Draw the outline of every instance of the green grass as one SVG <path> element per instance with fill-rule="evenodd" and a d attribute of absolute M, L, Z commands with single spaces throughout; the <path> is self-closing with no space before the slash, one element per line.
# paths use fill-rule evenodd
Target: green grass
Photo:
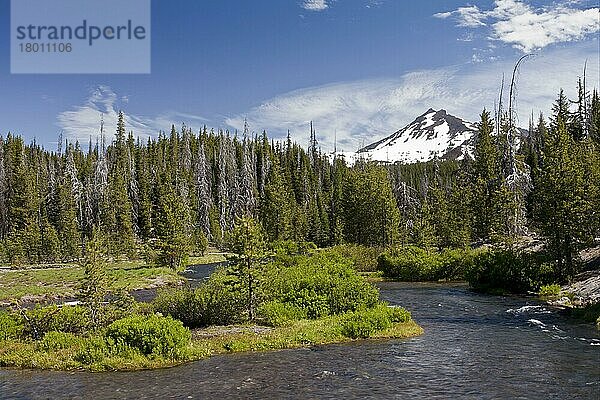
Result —
<path fill-rule="evenodd" d="M 23 299 L 36 301 L 52 298 L 75 297 L 78 291 L 78 287 L 83 278 L 83 269 L 75 264 L 68 264 L 61 267 L 44 268 L 43 264 L 34 267 L 19 269 L 0 269 L 0 302 Z M 165 267 L 148 266 L 144 261 L 135 260 L 133 261 L 114 261 L 107 265 L 108 276 L 110 283 L 109 289 L 114 290 L 126 289 L 131 290 L 142 289 L 175 284 L 184 281 L 175 271 Z M 209 253 L 204 256 L 190 257 L 187 265 L 219 263 L 226 260 L 225 255 L 218 253 Z"/>
<path fill-rule="evenodd" d="M 60 268 L 42 268 L 15 270 L 0 270 L 0 301 L 7 301 L 20 299 L 41 300 L 47 298 L 72 297 L 77 294 L 79 285 L 83 278 L 83 269 L 78 266 L 68 266 Z M 148 266 L 142 261 L 125 261 L 107 264 L 107 273 L 110 284 L 110 289 L 115 290 L 124 289 L 133 290 L 178 283 L 183 280 L 176 272 L 168 268 Z"/>
<path fill-rule="evenodd" d="M 13 270 L 0 271 L 0 300 L 4 301 L 25 298 L 39 298 L 59 296 L 67 297 L 75 294 L 77 284 L 83 277 L 83 270 L 79 267 L 65 267 L 65 268 Z"/>
<path fill-rule="evenodd" d="M 9 340 L 0 342 L 0 366 L 6 367 L 29 368 L 59 370 L 120 371 L 162 368 L 221 354 L 300 348 L 318 345 L 349 342 L 353 341 L 341 333 L 341 316 L 332 316 L 315 320 L 299 320 L 288 326 L 277 328 L 268 328 L 251 326 L 217 327 L 195 332 L 194 338 L 188 347 L 186 356 L 177 361 L 155 356 L 149 357 L 133 351 L 120 355 L 107 355 L 92 364 L 82 364 L 77 358 L 85 339 L 76 342 L 71 346 L 54 350 L 46 348 L 38 342 Z M 417 336 L 423 333 L 422 328 L 412 321 L 394 324 L 389 328 L 371 335 L 371 339 L 397 339 Z"/>
<path fill-rule="evenodd" d="M 190 265 L 206 264 L 210 264 L 222 262 L 226 261 L 226 256 L 222 253 L 208 253 L 203 256 L 193 256 L 189 257 L 187 264 Z"/>

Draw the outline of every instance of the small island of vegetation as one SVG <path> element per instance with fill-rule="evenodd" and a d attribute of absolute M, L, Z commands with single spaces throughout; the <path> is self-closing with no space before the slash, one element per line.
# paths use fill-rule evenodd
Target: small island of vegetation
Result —
<path fill-rule="evenodd" d="M 317 252 L 313 246 L 287 242 L 266 246 L 259 226 L 252 218 L 241 218 L 231 233 L 229 243 L 232 251 L 228 266 L 220 268 L 196 289 L 182 286 L 161 289 L 151 303 L 136 303 L 129 294 L 110 292 L 102 253 L 103 245 L 99 233 L 89 242 L 83 265 L 84 277 L 79 293 L 80 303 L 76 305 L 45 306 L 0 313 L 0 366 L 69 370 L 84 369 L 94 371 L 139 369 L 165 367 L 222 353 L 293 348 L 371 338 L 405 338 L 421 334 L 422 330 L 411 318 L 410 313 L 401 307 L 393 307 L 379 300 L 379 291 L 357 273 L 351 261 L 331 251 Z"/>

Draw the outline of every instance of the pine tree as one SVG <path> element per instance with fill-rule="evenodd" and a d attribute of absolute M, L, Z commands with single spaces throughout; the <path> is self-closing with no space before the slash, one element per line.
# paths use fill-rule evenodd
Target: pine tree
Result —
<path fill-rule="evenodd" d="M 159 251 L 158 260 L 159 264 L 174 269 L 179 269 L 185 266 L 191 249 L 192 241 L 192 237 L 189 231 L 189 221 L 186 216 L 190 214 L 184 204 L 177 198 L 171 185 L 166 181 L 167 177 L 163 175 L 163 182 L 159 183 L 160 197 L 158 203 L 158 210 L 156 220 L 156 238 L 158 239 L 155 245 Z"/>
<path fill-rule="evenodd" d="M 344 236 L 347 241 L 367 245 L 375 245 L 386 246 L 396 243 L 398 239 L 399 212 L 385 168 L 367 164 L 348 173 L 345 178 L 342 193 L 342 207 L 344 219 Z"/>
<path fill-rule="evenodd" d="M 7 201 L 6 196 L 8 188 L 7 187 L 7 177 L 5 164 L 4 149 L 4 140 L 0 135 L 0 241 L 4 240 L 8 232 L 7 209 Z"/>
<path fill-rule="evenodd" d="M 40 251 L 40 233 L 38 217 L 39 213 L 39 199 L 37 195 L 37 191 L 35 175 L 28 164 L 22 138 L 13 138 L 10 134 L 7 138 L 7 150 L 5 154 L 8 160 L 9 170 L 7 182 L 7 211 L 8 239 L 7 250 L 9 261 L 13 263 L 38 262 Z"/>
<path fill-rule="evenodd" d="M 61 245 L 61 259 L 67 261 L 79 257 L 80 241 L 80 235 L 77 222 L 77 213 L 74 199 L 72 195 L 71 186 L 69 177 L 65 177 L 65 182 L 58 186 L 56 196 L 57 209 L 56 220 L 54 221 Z"/>
<path fill-rule="evenodd" d="M 568 132 L 563 112 L 560 108 L 562 97 L 559 97 L 555 109 L 556 113 L 545 145 L 542 162 L 542 167 L 539 179 L 536 202 L 536 222 L 545 238 L 547 251 L 551 254 L 556 262 L 556 268 L 557 278 L 563 282 L 572 277 L 575 272 L 577 253 L 585 240 L 584 221 L 586 205 L 585 200 L 585 186 L 584 171 L 579 154 L 580 150 L 576 144 L 572 135 Z"/>
<path fill-rule="evenodd" d="M 502 172 L 500 166 L 500 154 L 493 135 L 494 127 L 489 112 L 484 109 L 482 113 L 476 138 L 474 150 L 474 159 L 472 167 L 472 190 L 473 194 L 472 201 L 471 210 L 473 217 L 473 231 L 475 239 L 488 240 L 492 238 L 494 230 L 498 225 L 498 205 L 499 201 L 498 196 L 502 182 Z"/>
<path fill-rule="evenodd" d="M 104 258 L 104 241 L 102 233 L 97 229 L 92 233 L 92 237 L 86 242 L 83 261 L 81 265 L 84 271 L 84 277 L 80 289 L 79 295 L 83 306 L 89 309 L 92 328 L 98 328 L 101 324 L 103 303 L 108 291 L 108 280 Z"/>
<path fill-rule="evenodd" d="M 131 254 L 135 247 L 135 242 L 133 226 L 132 206 L 128 192 L 128 182 L 130 179 L 130 170 L 128 164 L 127 146 L 125 140 L 125 127 L 124 114 L 120 111 L 118 119 L 116 139 L 114 146 L 110 164 L 108 193 L 107 216 L 108 216 L 104 222 L 104 227 L 110 234 L 110 246 L 114 255 Z"/>
<path fill-rule="evenodd" d="M 209 214 L 212 203 L 211 192 L 211 186 L 210 171 L 207 160 L 204 145 L 202 137 L 198 149 L 195 170 L 196 183 L 197 199 L 198 203 L 197 208 L 197 214 L 198 224 L 204 235 L 210 238 L 212 235 L 210 224 Z"/>
<path fill-rule="evenodd" d="M 590 122 L 590 136 L 597 146 L 600 146 L 600 97 L 597 90 L 594 90 L 591 101 L 589 114 Z"/>
<path fill-rule="evenodd" d="M 269 175 L 264 190 L 261 206 L 261 221 L 266 234 L 270 241 L 287 240 L 292 238 L 292 212 L 295 208 L 295 202 L 289 193 L 288 188 L 283 179 L 279 165 L 276 163 L 270 168 Z"/>
<path fill-rule="evenodd" d="M 48 222 L 47 217 L 42 220 L 40 232 L 41 238 L 40 261 L 46 263 L 51 263 L 55 262 L 61 258 L 61 243 L 57 233 L 54 227 Z"/>
<path fill-rule="evenodd" d="M 427 197 L 428 210 L 424 216 L 424 218 L 428 219 L 428 224 L 432 226 L 435 233 L 435 238 L 434 242 L 437 247 L 442 248 L 450 247 L 450 238 L 451 234 L 450 229 L 450 216 L 449 205 L 446 197 L 447 195 L 445 188 L 441 187 L 441 185 L 438 181 L 434 186 L 429 189 Z"/>
<path fill-rule="evenodd" d="M 230 278 L 230 282 L 236 289 L 245 293 L 244 300 L 250 321 L 254 320 L 257 301 L 257 295 L 260 291 L 260 283 L 258 277 L 258 271 L 266 255 L 263 237 L 258 223 L 253 219 L 248 216 L 238 219 L 229 239 L 229 244 L 230 250 L 233 254 L 228 272 Z"/>
<path fill-rule="evenodd" d="M 138 196 L 136 226 L 140 236 L 143 240 L 147 240 L 151 238 L 153 226 L 152 225 L 152 207 L 151 188 L 152 182 L 149 163 L 150 163 L 148 152 L 150 145 L 143 149 L 138 141 L 136 152 L 135 173 L 137 182 Z"/>
<path fill-rule="evenodd" d="M 411 238 L 411 242 L 421 248 L 430 249 L 438 245 L 438 238 L 436 234 L 436 230 L 431 217 L 433 213 L 432 208 L 427 198 L 425 198 L 421 205 L 420 212 L 415 216 L 410 233 Z"/>
<path fill-rule="evenodd" d="M 458 175 L 452 185 L 452 189 L 449 196 L 448 207 L 448 234 L 445 245 L 448 247 L 465 247 L 469 246 L 472 235 L 471 216 L 469 206 L 472 201 L 472 194 L 469 189 L 468 178 L 462 170 L 467 168 L 463 163 L 463 167 L 459 170 Z"/>

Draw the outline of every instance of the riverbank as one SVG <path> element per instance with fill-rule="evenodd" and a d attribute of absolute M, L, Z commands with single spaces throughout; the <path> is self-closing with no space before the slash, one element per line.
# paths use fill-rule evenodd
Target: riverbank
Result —
<path fill-rule="evenodd" d="M 165 368 L 222 354 L 303 348 L 308 348 L 314 346 L 358 341 L 343 334 L 341 327 L 344 316 L 331 316 L 323 319 L 294 321 L 287 326 L 274 328 L 252 325 L 242 325 L 192 330 L 192 339 L 182 357 L 176 360 L 159 356 L 147 356 L 131 350 L 121 355 L 106 355 L 90 362 L 83 355 L 87 351 L 90 356 L 95 356 L 89 353 L 89 342 L 96 340 L 92 337 L 52 346 L 45 345 L 45 341 L 20 341 L 12 340 L 0 341 L 0 367 L 72 371 L 128 371 Z M 373 333 L 368 340 L 401 339 L 417 336 L 423 334 L 423 329 L 412 320 L 405 322 L 393 323 L 390 327 Z"/>
<path fill-rule="evenodd" d="M 84 273 L 81 266 L 73 264 L 54 264 L 50 265 L 36 265 L 0 269 L 0 306 L 6 306 L 16 301 L 27 304 L 61 302 L 61 300 L 72 300 L 77 296 Z M 141 260 L 115 261 L 106 263 L 106 268 L 108 279 L 110 285 L 108 289 L 114 291 L 126 290 L 130 292 L 180 284 L 186 281 L 186 277 L 177 271 L 169 268 L 152 266 Z M 224 262 L 226 257 L 220 253 L 210 253 L 205 256 L 197 257 L 191 257 L 188 261 L 188 265 L 209 264 Z"/>
<path fill-rule="evenodd" d="M 600 270 L 591 270 L 579 274 L 575 277 L 573 282 L 560 288 L 560 290 L 556 297 L 549 300 L 547 304 L 567 310 L 569 314 L 586 322 L 593 323 L 600 329 Z"/>

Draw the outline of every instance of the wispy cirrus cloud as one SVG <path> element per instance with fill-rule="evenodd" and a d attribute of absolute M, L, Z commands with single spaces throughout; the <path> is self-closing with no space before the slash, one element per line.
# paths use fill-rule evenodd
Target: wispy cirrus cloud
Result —
<path fill-rule="evenodd" d="M 299 2 L 300 7 L 308 11 L 319 12 L 326 10 L 332 7 L 333 3 L 337 0 L 303 0 L 300 4 Z M 364 3 L 364 7 L 368 9 L 378 8 L 383 4 L 385 0 L 360 0 Z"/>
<path fill-rule="evenodd" d="M 301 7 L 306 10 L 311 11 L 322 11 L 330 7 L 327 0 L 305 0 L 301 3 Z"/>
<path fill-rule="evenodd" d="M 488 30 L 489 39 L 509 44 L 525 53 L 544 48 L 552 44 L 559 43 L 578 41 L 600 31 L 599 7 L 583 8 L 580 1 L 564 0 L 536 8 L 520 0 L 495 0 L 493 8 L 488 10 L 483 10 L 474 5 L 456 8 L 456 10 L 434 14 L 436 18 L 446 19 L 451 18 L 456 22 L 457 26 L 469 28 L 483 28 Z"/>
<path fill-rule="evenodd" d="M 293 138 L 301 143 L 307 143 L 310 120 L 314 121 L 320 143 L 325 151 L 331 151 L 336 137 L 338 150 L 352 151 L 386 136 L 401 128 L 431 107 L 438 109 L 442 108 L 455 115 L 475 122 L 483 108 L 493 109 L 498 96 L 502 74 L 511 74 L 514 60 L 483 63 L 469 63 L 464 65 L 412 72 L 393 79 L 375 79 L 338 83 L 298 90 L 273 98 L 246 112 L 227 118 L 226 123 L 233 128 L 242 129 L 246 118 L 252 130 L 259 131 L 266 129 L 271 137 L 283 139 L 289 128 Z M 598 70 L 597 41 L 588 41 L 571 47 L 544 51 L 524 64 L 518 78 L 517 108 L 521 125 L 527 125 L 527 121 L 532 112 L 549 111 L 559 89 L 563 87 L 568 95 L 574 96 L 577 77 L 581 75 L 584 62 L 588 58 L 588 71 Z M 588 87 L 599 87 L 598 77 L 588 75 Z"/>
<path fill-rule="evenodd" d="M 126 106 L 131 100 L 128 96 L 118 96 L 109 86 L 99 85 L 90 89 L 89 96 L 84 102 L 58 114 L 57 119 L 57 124 L 62 130 L 65 137 L 74 141 L 87 142 L 90 138 L 94 140 L 99 136 L 101 121 L 104 122 L 105 133 L 107 138 L 111 138 L 115 134 L 119 110 L 124 108 L 126 127 L 127 131 L 133 131 L 134 135 L 144 139 L 157 136 L 160 131 L 169 131 L 172 125 L 179 126 L 185 122 L 187 126 L 198 128 L 206 122 L 205 118 L 195 115 L 176 112 L 165 112 L 153 117 L 140 116 L 127 113 Z"/>
<path fill-rule="evenodd" d="M 486 15 L 476 6 L 467 6 L 465 7 L 460 7 L 453 11 L 434 14 L 434 17 L 444 19 L 452 17 L 455 19 L 458 26 L 471 28 L 483 26 L 487 24 L 483 21 L 486 19 Z"/>

